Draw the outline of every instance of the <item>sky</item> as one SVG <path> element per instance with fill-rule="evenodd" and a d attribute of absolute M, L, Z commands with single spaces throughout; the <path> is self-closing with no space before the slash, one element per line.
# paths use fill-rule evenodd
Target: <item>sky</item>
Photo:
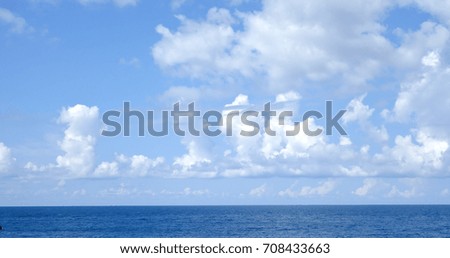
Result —
<path fill-rule="evenodd" d="M 154 1 L 131 0 L 0 0 L 0 206 L 85 205 L 189 205 L 338 204 L 450 204 L 450 63 L 450 1 L 402 0 L 350 1 L 244 0 L 199 1 L 190 0 Z M 138 135 L 138 118 L 131 118 L 130 135 L 104 136 L 101 131 L 112 129 L 102 119 L 107 111 L 119 111 L 122 115 L 112 119 L 123 126 L 124 102 L 129 102 L 132 110 L 143 112 L 154 111 L 153 125 L 162 126 L 162 111 L 171 111 L 177 102 L 184 111 L 191 102 L 199 112 L 217 111 L 225 116 L 232 111 L 262 111 L 268 101 L 276 112 L 292 111 L 294 115 L 281 124 L 275 116 L 270 123 L 277 136 L 266 135 L 267 128 L 252 136 L 241 136 L 238 132 L 249 128 L 238 118 L 233 119 L 232 135 L 176 136 L 170 123 L 168 136 Z M 336 130 L 330 135 L 309 136 L 301 132 L 294 136 L 285 136 L 297 121 L 303 126 L 302 115 L 311 109 L 325 114 L 327 101 L 333 101 L 333 115 L 340 110 L 347 110 L 339 121 L 348 135 L 342 135 Z M 312 128 L 326 129 L 326 118 L 307 119 Z M 261 115 L 252 119 L 260 124 L 263 120 Z M 186 129 L 188 121 L 182 120 L 179 125 Z"/>

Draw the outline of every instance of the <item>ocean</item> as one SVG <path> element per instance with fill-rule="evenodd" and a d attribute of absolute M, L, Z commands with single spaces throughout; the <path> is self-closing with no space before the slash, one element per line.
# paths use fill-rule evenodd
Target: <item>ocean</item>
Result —
<path fill-rule="evenodd" d="M 208 238 L 229 237 L 272 238 L 322 238 L 326 237 L 349 238 L 359 237 L 368 238 L 446 238 L 450 237 L 450 206 L 442 205 L 381 205 L 359 206 L 300 206 L 122 206 L 100 207 L 0 207 L 0 225 L 4 228 L 0 232 L 0 237 L 15 238 L 45 238 L 168 238 L 179 237 Z"/>

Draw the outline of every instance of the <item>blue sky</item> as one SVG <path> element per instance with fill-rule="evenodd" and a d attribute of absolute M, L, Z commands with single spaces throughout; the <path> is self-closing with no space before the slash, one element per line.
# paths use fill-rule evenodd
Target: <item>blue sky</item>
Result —
<path fill-rule="evenodd" d="M 156 1 L 122 0 L 1 0 L 0 9 L 0 205 L 111 205 L 270 204 L 381 204 L 450 203 L 450 120 L 446 111 L 450 109 L 450 13 L 450 1 L 405 0 L 368 2 L 360 0 L 341 2 L 319 1 L 229 0 L 204 2 L 188 0 Z M 226 114 L 227 110 L 261 110 L 265 102 L 272 102 L 278 112 L 285 110 L 295 111 L 293 121 L 299 121 L 304 112 L 313 109 L 324 112 L 326 100 L 333 100 L 334 110 L 347 109 L 341 121 L 349 136 L 331 135 L 285 137 L 284 132 L 292 127 L 292 120 L 283 126 L 276 126 L 277 137 L 262 134 L 255 136 L 181 137 L 172 133 L 164 137 L 138 136 L 135 119 L 131 136 L 101 137 L 103 113 L 109 110 L 122 110 L 124 101 L 129 101 L 133 109 L 142 111 L 155 110 L 157 125 L 161 122 L 160 113 L 179 101 L 184 108 L 192 101 L 201 112 L 216 110 Z M 310 122 L 319 127 L 325 127 L 323 119 Z M 235 130 L 245 128 L 237 120 Z"/>

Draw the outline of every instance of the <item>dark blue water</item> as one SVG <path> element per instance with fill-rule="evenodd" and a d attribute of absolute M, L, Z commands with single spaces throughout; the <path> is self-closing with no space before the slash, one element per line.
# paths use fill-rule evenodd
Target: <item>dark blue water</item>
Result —
<path fill-rule="evenodd" d="M 0 224 L 4 228 L 0 233 L 0 237 L 105 237 L 109 238 L 124 237 L 311 237 L 450 237 L 450 206 L 439 206 L 434 206 L 209 206 L 125 207 L 0 207 Z"/>

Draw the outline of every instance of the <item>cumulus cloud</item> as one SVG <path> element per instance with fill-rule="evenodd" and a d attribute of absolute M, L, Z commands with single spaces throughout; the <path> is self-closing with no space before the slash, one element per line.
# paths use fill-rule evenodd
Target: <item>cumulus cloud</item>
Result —
<path fill-rule="evenodd" d="M 204 77 L 212 73 L 217 66 L 221 66 L 225 70 L 229 63 L 224 59 L 226 55 L 226 47 L 233 41 L 234 33 L 231 24 L 233 19 L 228 10 L 222 9 L 214 8 L 208 11 L 206 22 L 196 22 L 188 19 L 183 16 L 176 16 L 182 24 L 178 32 L 173 33 L 167 28 L 162 25 L 157 26 L 156 31 L 163 36 L 162 40 L 154 45 L 152 49 L 152 54 L 157 64 L 164 68 L 174 67 L 176 72 L 183 74 L 188 74 L 193 77 L 198 78 Z"/>
<path fill-rule="evenodd" d="M 352 135 L 341 137 L 336 144 L 327 137 L 308 137 L 301 133 L 295 136 L 285 137 L 286 131 L 303 127 L 302 121 L 296 125 L 289 117 L 282 126 L 275 120 L 271 123 L 278 136 L 272 137 L 262 133 L 249 138 L 239 135 L 239 131 L 251 129 L 233 117 L 233 136 L 224 140 L 231 146 L 227 146 L 224 157 L 207 156 L 208 162 L 192 162 L 193 158 L 187 153 L 176 165 L 194 163 L 197 170 L 215 171 L 218 176 L 254 176 L 280 174 L 303 176 L 315 175 L 328 176 L 372 176 L 396 174 L 406 175 L 445 175 L 446 155 L 450 138 L 446 110 L 450 109 L 446 84 L 449 79 L 450 69 L 446 60 L 450 36 L 447 20 L 449 16 L 442 11 L 448 3 L 430 4 L 425 1 L 376 1 L 369 4 L 365 1 L 355 0 L 342 3 L 266 0 L 259 11 L 233 13 L 226 9 L 211 8 L 203 19 L 194 19 L 177 15 L 181 25 L 171 29 L 159 24 L 156 29 L 162 38 L 152 48 L 152 55 L 159 66 L 180 76 L 215 82 L 217 78 L 243 80 L 276 95 L 275 102 L 282 107 L 276 111 L 295 110 L 295 106 L 282 106 L 288 103 L 297 103 L 303 93 L 318 85 L 354 87 L 358 95 L 349 101 L 342 121 L 348 125 L 357 124 L 366 135 L 377 142 L 378 146 L 354 139 Z M 394 33 L 398 40 L 394 43 L 384 19 L 392 8 L 403 8 L 411 5 L 438 17 L 438 21 L 423 21 L 418 29 L 410 30 L 395 29 Z M 380 112 L 385 121 L 380 121 L 376 107 L 383 104 L 377 94 L 367 90 L 379 85 L 369 85 L 386 71 L 399 76 L 393 82 L 401 85 L 394 107 Z M 393 134 L 394 142 L 390 142 L 389 124 L 380 124 L 380 122 L 405 122 L 412 131 Z M 248 105 L 248 96 L 242 94 L 225 107 Z M 375 98 L 373 107 L 366 103 L 366 97 Z M 316 127 L 316 120 L 310 119 L 309 124 Z M 261 116 L 253 119 L 261 125 Z M 189 89 L 198 96 L 203 96 L 197 91 Z"/>
<path fill-rule="evenodd" d="M 381 162 L 393 165 L 389 168 L 392 169 L 391 173 L 402 173 L 406 174 L 413 173 L 421 175 L 432 175 L 440 172 L 443 165 L 444 154 L 449 147 L 447 141 L 434 138 L 425 132 L 420 130 L 415 132 L 414 139 L 412 135 L 400 136 L 400 135 L 395 138 L 395 145 L 391 148 L 385 148 L 383 153 L 374 155 L 377 162 Z"/>
<path fill-rule="evenodd" d="M 15 14 L 9 10 L 5 8 L 0 7 L 0 22 L 7 24 L 10 28 L 10 31 L 14 33 L 21 34 L 21 33 L 30 32 L 34 31 L 33 27 L 29 26 L 25 19 Z"/>
<path fill-rule="evenodd" d="M 347 112 L 343 115 L 342 120 L 344 124 L 348 124 L 351 122 L 357 122 L 365 133 L 376 139 L 380 141 L 384 141 L 388 140 L 389 136 L 385 127 L 384 126 L 378 127 L 374 126 L 371 122 L 370 119 L 374 111 L 374 109 L 363 103 L 366 96 L 366 94 L 362 95 L 362 96 L 352 99 L 349 103 L 346 108 Z"/>
<path fill-rule="evenodd" d="M 11 151 L 4 143 L 0 142 L 0 172 L 7 172 L 14 159 L 13 159 L 11 155 Z"/>
<path fill-rule="evenodd" d="M 90 107 L 78 104 L 74 106 L 63 108 L 58 119 L 58 123 L 63 124 L 67 126 L 62 140 L 58 141 L 58 145 L 64 154 L 56 156 L 56 163 L 52 163 L 44 165 L 38 165 L 31 161 L 26 163 L 23 167 L 27 170 L 35 172 L 43 172 L 56 169 L 64 171 L 65 176 L 75 178 L 90 176 L 95 165 L 95 147 L 97 135 L 99 134 L 99 111 L 96 106 Z M 95 172 L 96 175 L 106 173 L 106 164 L 102 164 Z"/>
<path fill-rule="evenodd" d="M 432 51 L 427 54 L 427 55 L 422 58 L 422 64 L 425 66 L 433 67 L 437 67 L 440 63 L 440 61 L 439 54 L 434 51 Z"/>
<path fill-rule="evenodd" d="M 97 167 L 94 172 L 94 176 L 99 177 L 113 177 L 118 175 L 119 173 L 119 164 L 116 162 L 101 162 Z"/>
<path fill-rule="evenodd" d="M 110 162 L 104 161 L 99 164 L 95 170 L 93 175 L 96 177 L 136 177 L 157 176 L 155 175 L 162 176 L 159 170 L 164 163 L 164 157 L 156 157 L 154 160 L 144 155 L 137 155 L 127 156 L 123 154 L 116 155 L 115 161 Z"/>
<path fill-rule="evenodd" d="M 186 140 L 185 144 L 187 148 L 187 153 L 179 157 L 175 157 L 173 164 L 173 176 L 178 177 L 187 177 L 191 176 L 206 177 L 211 177 L 216 176 L 216 171 L 210 169 L 209 167 L 212 163 L 212 155 L 208 149 L 205 141 L 194 139 Z"/>
<path fill-rule="evenodd" d="M 402 83 L 401 88 L 392 111 L 385 111 L 385 116 L 389 119 L 402 122 L 414 121 L 420 129 L 426 131 L 434 136 L 443 138 L 450 139 L 448 124 L 450 124 L 450 119 L 446 111 L 450 109 L 450 103 L 447 98 L 450 94 L 450 87 L 445 87 L 450 79 L 450 67 L 439 65 L 440 60 L 438 55 L 428 54 L 423 57 L 426 63 L 433 64 L 432 69 L 427 69 L 426 65 L 420 74 L 406 80 Z"/>
<path fill-rule="evenodd" d="M 319 121 L 311 118 L 303 122 L 289 117 L 281 125 L 276 117 L 270 121 L 276 137 L 265 134 L 263 129 L 251 138 L 240 135 L 241 130 L 249 131 L 250 127 L 243 124 L 239 117 L 233 118 L 233 135 L 220 141 L 208 141 L 203 137 L 185 138 L 186 153 L 176 156 L 166 168 L 173 177 L 215 177 L 288 175 L 293 176 L 377 176 L 381 175 L 422 176 L 448 175 L 449 116 L 445 113 L 450 110 L 448 85 L 450 71 L 447 60 L 450 35 L 446 25 L 433 21 L 424 21 L 418 30 L 396 31 L 399 41 L 394 44 L 387 36 L 387 28 L 382 21 L 389 10 L 397 4 L 391 1 L 372 1 L 352 0 L 344 3 L 266 0 L 259 11 L 233 13 L 224 8 L 210 8 L 204 18 L 193 19 L 178 14 L 179 26 L 170 28 L 162 24 L 155 27 L 161 38 L 151 49 L 154 60 L 161 68 L 180 76 L 215 82 L 217 77 L 232 81 L 244 79 L 257 89 L 268 90 L 275 100 L 277 112 L 296 110 L 299 100 L 317 86 L 330 87 L 348 85 L 363 89 L 355 91 L 359 95 L 342 97 L 348 102 L 343 120 L 346 125 L 356 124 L 371 138 L 376 140 L 379 145 L 366 141 L 365 136 L 357 137 L 351 135 L 339 137 L 308 136 L 301 131 L 306 121 L 311 127 L 323 129 Z M 123 175 L 144 176 L 152 174 L 164 161 L 140 155 L 99 163 L 93 172 L 97 177 Z M 392 109 L 383 111 L 385 121 L 379 121 L 377 108 L 386 104 L 383 93 L 370 91 L 379 85 L 372 82 L 382 71 L 392 69 L 400 88 Z M 221 95 L 214 87 L 172 86 L 160 96 L 163 101 L 198 101 L 208 96 Z M 71 151 L 74 140 L 63 140 L 60 145 L 66 154 L 59 157 L 57 166 L 69 168 L 68 163 L 77 164 L 72 156 L 79 152 Z M 249 105 L 249 95 L 239 94 L 234 100 L 224 106 L 223 117 L 233 107 Z M 371 180 L 366 182 L 353 193 L 362 196 L 368 194 L 373 187 Z M 404 122 L 407 132 L 388 131 L 390 123 Z M 297 195 L 320 194 L 315 187 L 293 190 Z M 78 168 L 92 168 L 93 152 L 86 151 L 89 162 L 78 164 Z M 88 149 L 96 142 L 81 137 L 80 149 Z M 438 9 L 418 1 L 420 7 L 438 14 Z M 286 137 L 286 132 L 299 129 L 299 134 Z M 28 169 L 38 171 L 43 168 L 29 163 Z M 252 119 L 260 125 L 263 120 L 260 116 Z M 134 63 L 125 58 L 123 64 Z"/>
<path fill-rule="evenodd" d="M 249 105 L 248 96 L 243 94 L 239 94 L 234 100 L 232 103 L 228 104 L 225 105 L 225 107 L 241 106 L 245 105 Z"/>
<path fill-rule="evenodd" d="M 118 158 L 120 162 L 128 163 L 129 167 L 128 171 L 131 176 L 145 176 L 153 174 L 157 171 L 154 171 L 155 168 L 164 163 L 164 158 L 162 157 L 156 157 L 155 159 L 151 159 L 146 156 L 142 155 L 134 155 L 130 157 L 127 157 L 121 154 Z"/>
<path fill-rule="evenodd" d="M 362 186 L 356 189 L 353 193 L 354 194 L 358 196 L 364 196 L 368 195 L 371 190 L 377 185 L 378 181 L 375 179 L 365 179 Z"/>
<path fill-rule="evenodd" d="M 269 1 L 263 1 L 263 9 L 258 12 L 239 13 L 239 15 L 232 15 L 227 9 L 210 8 L 206 20 L 196 21 L 180 16 L 181 26 L 173 32 L 161 25 L 156 28 L 163 38 L 153 46 L 152 54 L 158 64 L 162 67 L 190 77 L 198 78 L 225 77 L 229 75 L 238 75 L 255 80 L 269 86 L 273 90 L 285 89 L 304 85 L 304 80 L 319 81 L 337 78 L 356 85 L 363 83 L 377 74 L 384 59 L 395 50 L 383 34 L 384 28 L 378 21 L 385 10 L 390 4 L 386 1 L 379 1 L 368 4 L 364 1 L 355 0 L 346 2 L 346 4 L 321 1 L 308 2 L 300 1 Z M 234 23 L 241 23 L 243 29 L 238 29 Z"/>
<path fill-rule="evenodd" d="M 289 91 L 285 93 L 281 93 L 276 96 L 276 98 L 275 102 L 281 102 L 296 101 L 300 99 L 301 98 L 300 94 L 294 91 Z"/>
<path fill-rule="evenodd" d="M 66 124 L 67 128 L 64 132 L 64 136 L 63 140 L 59 142 L 59 146 L 64 153 L 56 158 L 56 165 L 57 167 L 66 169 L 71 172 L 71 175 L 75 177 L 80 177 L 87 176 L 89 172 L 93 169 L 95 160 L 95 154 L 94 149 L 99 128 L 99 111 L 96 106 L 90 107 L 78 104 L 74 106 L 63 109 L 58 120 L 61 124 Z"/>

